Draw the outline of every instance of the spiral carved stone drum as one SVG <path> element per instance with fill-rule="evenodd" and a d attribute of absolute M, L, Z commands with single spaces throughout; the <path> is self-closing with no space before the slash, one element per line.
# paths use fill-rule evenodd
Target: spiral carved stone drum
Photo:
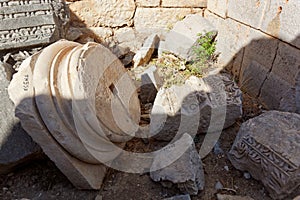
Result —
<path fill-rule="evenodd" d="M 43 149 L 48 156 L 76 187 L 84 189 L 99 189 L 106 172 L 105 164 L 112 162 L 119 154 L 121 150 L 118 146 L 133 137 L 138 128 L 138 124 L 140 117 L 140 106 L 137 93 L 133 83 L 122 64 L 107 48 L 95 43 L 90 43 L 83 45 L 73 42 L 61 40 L 49 46 L 38 53 L 30 57 L 23 62 L 18 73 L 15 74 L 9 88 L 9 94 L 16 107 L 16 115 L 21 121 L 23 127 L 30 135 Z"/>

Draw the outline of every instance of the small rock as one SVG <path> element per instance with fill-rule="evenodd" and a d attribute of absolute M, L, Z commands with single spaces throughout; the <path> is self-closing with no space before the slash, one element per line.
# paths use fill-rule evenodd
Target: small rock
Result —
<path fill-rule="evenodd" d="M 244 178 L 248 180 L 251 179 L 251 174 L 247 172 L 244 172 L 243 174 Z"/>
<path fill-rule="evenodd" d="M 161 152 L 154 157 L 154 160 L 150 170 L 150 176 L 155 182 L 162 181 L 169 181 L 177 185 L 178 188 L 183 192 L 193 195 L 197 195 L 199 190 L 203 190 L 205 182 L 204 181 L 204 173 L 202 165 L 201 159 L 196 149 L 192 139 L 189 134 L 184 134 L 179 140 L 163 149 Z M 179 158 L 169 165 L 165 167 L 161 168 L 161 167 L 166 165 L 166 161 L 167 163 L 174 156 L 179 156 Z M 181 155 L 183 148 L 187 148 L 187 150 Z M 157 169 L 157 171 L 153 171 Z"/>
<path fill-rule="evenodd" d="M 100 194 L 96 196 L 95 199 L 96 200 L 102 200 L 103 199 L 102 194 L 101 196 Z"/>
<path fill-rule="evenodd" d="M 221 194 L 217 194 L 217 200 L 254 200 L 253 198 L 246 196 L 237 196 L 229 195 Z"/>
<path fill-rule="evenodd" d="M 66 35 L 66 39 L 72 41 L 74 41 L 81 37 L 83 34 L 80 30 L 79 28 L 70 27 L 68 30 L 67 34 Z"/>
<path fill-rule="evenodd" d="M 142 47 L 136 54 L 133 59 L 134 63 L 134 67 L 135 67 L 146 64 L 150 61 L 152 55 L 155 49 L 157 49 L 159 41 L 159 38 L 157 34 L 152 34 L 152 35 L 148 37 Z"/>
<path fill-rule="evenodd" d="M 215 189 L 218 190 L 220 190 L 224 188 L 223 184 L 219 181 L 215 184 Z"/>
<path fill-rule="evenodd" d="M 190 195 L 188 194 L 184 195 L 180 195 L 167 198 L 163 199 L 164 200 L 191 200 Z"/>
<path fill-rule="evenodd" d="M 224 166 L 224 169 L 227 171 L 229 171 L 229 167 L 227 166 L 228 165 Z"/>
<path fill-rule="evenodd" d="M 224 154 L 224 152 L 220 146 L 220 142 L 218 141 L 215 145 L 213 151 L 215 155 L 217 155 Z"/>

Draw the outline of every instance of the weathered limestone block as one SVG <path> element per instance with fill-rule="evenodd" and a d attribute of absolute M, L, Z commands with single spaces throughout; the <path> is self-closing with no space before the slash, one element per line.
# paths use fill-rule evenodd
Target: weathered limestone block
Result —
<path fill-rule="evenodd" d="M 177 185 L 177 186 L 182 192 L 187 193 L 193 195 L 197 195 L 199 190 L 203 190 L 205 185 L 204 174 L 202 163 L 201 159 L 196 149 L 192 139 L 187 133 L 182 137 L 189 137 L 190 145 L 184 153 L 174 162 L 167 166 L 163 168 L 160 167 L 164 165 L 163 163 L 165 160 L 169 160 L 171 158 L 166 157 L 167 153 L 163 151 L 155 156 L 150 170 L 150 177 L 156 182 L 162 181 L 165 182 L 170 182 Z M 156 168 L 162 168 L 156 171 L 151 170 L 152 169 L 158 169 Z M 171 151 L 172 149 L 166 149 L 166 151 Z"/>
<path fill-rule="evenodd" d="M 267 108 L 272 109 L 279 109 L 281 99 L 285 97 L 286 92 L 295 86 L 296 76 L 299 70 L 300 60 L 299 56 L 300 50 L 297 49 L 281 42 L 280 41 L 278 48 L 277 53 L 271 72 L 267 78 L 263 86 L 262 86 L 260 98 Z"/>
<path fill-rule="evenodd" d="M 214 13 L 224 18 L 228 17 L 227 16 L 227 7 L 228 1 L 226 0 L 209 0 L 207 3 L 207 8 L 209 11 Z"/>
<path fill-rule="evenodd" d="M 271 2 L 266 0 L 262 1 L 254 1 L 254 0 L 242 2 L 235 0 L 228 0 L 228 16 L 236 20 L 261 30 L 275 37 L 282 39 L 283 41 L 290 42 L 299 48 L 300 46 L 300 42 L 299 38 L 300 30 L 296 27 L 300 22 L 300 18 L 296 15 L 291 15 L 291 13 L 297 12 L 300 8 L 299 2 L 297 0 L 283 1 L 278 2 L 274 1 Z"/>
<path fill-rule="evenodd" d="M 64 36 L 64 26 L 67 21 L 68 16 L 67 11 L 67 7 L 63 1 L 51 0 L 47 1 L 41 0 L 36 1 L 34 0 L 24 1 L 20 0 L 14 1 L 4 0 L 0 2 L 0 50 L 6 50 L 14 48 L 22 48 L 35 45 L 43 45 L 48 44 L 57 40 Z"/>
<path fill-rule="evenodd" d="M 142 47 L 135 55 L 133 59 L 134 64 L 134 68 L 135 67 L 146 64 L 151 60 L 152 55 L 154 51 L 154 50 L 158 48 L 159 38 L 157 34 L 153 34 L 147 38 L 144 43 Z"/>
<path fill-rule="evenodd" d="M 271 69 L 277 52 L 276 53 L 279 43 L 279 41 L 268 36 L 260 32 L 255 30 L 251 30 L 250 35 L 248 39 L 252 41 L 247 45 L 244 51 L 243 63 L 241 68 L 239 80 L 239 84 L 241 85 L 241 89 L 247 91 L 250 95 L 254 96 L 258 96 L 261 88 L 268 74 Z"/>
<path fill-rule="evenodd" d="M 177 86 L 175 85 L 170 88 L 164 89 L 160 89 L 155 100 L 151 111 L 150 134 L 151 135 L 158 140 L 169 141 L 173 139 L 171 138 L 177 137 L 187 132 L 193 136 L 198 133 L 206 133 L 209 128 L 209 132 L 213 132 L 221 130 L 230 126 L 241 116 L 242 112 L 241 92 L 238 88 L 236 84 L 224 75 L 215 75 L 200 79 L 193 77 L 187 80 L 185 84 L 181 86 Z M 214 119 L 210 119 L 214 111 L 215 110 L 225 111 L 216 115 L 214 112 Z"/>
<path fill-rule="evenodd" d="M 192 60 L 193 56 L 193 51 L 192 47 L 196 45 L 197 43 L 197 39 L 199 38 L 198 34 L 203 34 L 209 32 L 213 32 L 217 35 L 217 30 L 212 25 L 209 21 L 198 14 L 193 14 L 195 15 L 190 15 L 186 16 L 186 18 L 181 21 L 177 22 L 174 26 L 174 27 L 170 32 L 166 34 L 166 37 L 164 45 L 165 51 L 167 51 L 171 52 L 180 57 L 187 60 Z"/>
<path fill-rule="evenodd" d="M 182 0 L 175 1 L 171 0 L 162 0 L 162 7 L 186 7 L 191 8 L 189 7 L 196 8 L 205 8 L 207 5 L 207 0 L 192 0 L 188 1 Z"/>
<path fill-rule="evenodd" d="M 180 8 L 137 8 L 136 11 L 134 18 L 134 25 L 137 31 L 142 32 L 148 32 L 155 33 L 152 31 L 160 31 L 169 29 L 178 21 L 184 17 L 189 14 L 198 13 L 199 13 L 203 10 L 200 9 Z"/>
<path fill-rule="evenodd" d="M 300 159 L 299 155 L 300 149 L 300 114 L 275 111 L 268 111 L 268 112 L 247 121 L 242 124 L 234 143 L 229 153 L 229 157 L 233 165 L 238 169 L 243 171 L 247 171 L 256 179 L 261 181 L 269 192 L 270 196 L 275 199 L 286 199 L 288 195 L 292 193 L 300 184 Z"/>
<path fill-rule="evenodd" d="M 216 49 L 216 53 L 219 54 L 218 60 L 218 64 L 223 67 L 231 71 L 234 77 L 238 78 L 240 74 L 240 69 L 242 65 L 242 61 L 244 54 L 244 47 L 249 43 L 249 38 L 250 28 L 242 24 L 240 24 L 231 19 L 227 19 L 225 20 L 219 17 L 214 14 L 207 11 L 205 14 L 205 18 L 209 20 L 217 29 L 218 31 Z"/>
<path fill-rule="evenodd" d="M 121 62 L 106 48 L 95 43 L 89 43 L 83 46 L 77 43 L 62 40 L 51 45 L 29 58 L 23 62 L 18 73 L 14 77 L 9 87 L 9 94 L 16 106 L 16 115 L 21 121 L 24 128 L 58 167 L 70 180 L 76 187 L 84 189 L 99 189 L 101 185 L 107 169 L 103 164 L 112 162 L 122 150 L 108 139 L 110 138 L 115 142 L 125 141 L 134 135 L 140 116 L 138 97 L 133 84 Z"/>
<path fill-rule="evenodd" d="M 133 21 L 132 19 L 134 15 L 135 9 L 135 4 L 134 0 L 126 0 L 122 1 L 114 0 L 106 0 L 102 1 L 92 0 L 93 1 L 86 0 L 81 1 L 72 2 L 69 6 L 71 11 L 75 14 L 78 19 L 73 19 L 74 23 L 79 20 L 83 21 L 87 26 L 92 27 L 104 26 L 109 27 L 119 27 L 125 25 L 131 25 Z"/>
<path fill-rule="evenodd" d="M 9 98 L 7 88 L 10 82 L 7 78 L 5 70 L 0 62 L 0 128 L 0 174 L 7 173 L 13 170 L 17 166 L 35 158 L 41 155 L 41 151 L 40 147 L 36 144 L 24 130 L 21 126 L 19 120 L 15 117 L 14 108 L 13 102 Z"/>
<path fill-rule="evenodd" d="M 149 6 L 154 7 L 158 7 L 160 4 L 160 0 L 136 0 L 137 6 L 146 7 L 151 7 Z"/>
<path fill-rule="evenodd" d="M 114 31 L 114 40 L 116 41 L 117 45 L 117 47 L 115 51 L 113 51 L 119 58 L 119 54 L 123 56 L 131 51 L 133 52 L 137 52 L 142 46 L 144 41 L 147 37 L 147 35 L 141 34 L 132 28 L 128 27 L 124 27 L 126 28 L 121 28 L 119 29 Z"/>

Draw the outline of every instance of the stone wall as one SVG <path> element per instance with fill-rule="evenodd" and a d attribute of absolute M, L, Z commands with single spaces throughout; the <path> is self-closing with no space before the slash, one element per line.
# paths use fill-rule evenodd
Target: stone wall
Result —
<path fill-rule="evenodd" d="M 273 1 L 265 0 L 260 1 L 254 0 L 243 1 L 231 0 L 208 0 L 207 10 L 205 12 L 205 17 L 211 20 L 219 31 L 217 49 L 221 53 L 219 59 L 219 64 L 229 69 L 238 80 L 242 90 L 260 99 L 266 108 L 271 109 L 278 109 L 283 98 L 290 98 L 286 95 L 292 96 L 291 92 L 295 86 L 295 82 L 296 76 L 300 69 L 300 5 L 298 0 Z"/>
<path fill-rule="evenodd" d="M 203 8 L 205 8 L 207 4 L 207 0 L 192 0 L 188 1 L 180 0 L 177 1 L 169 0 L 90 0 L 81 0 L 73 2 L 68 2 L 71 13 L 71 25 L 78 33 L 78 30 L 85 33 L 89 32 L 91 38 L 95 38 L 95 35 L 99 36 L 101 40 L 112 46 L 114 43 L 120 47 L 127 48 L 134 52 L 141 47 L 143 41 L 154 29 L 159 32 L 166 30 L 170 30 L 176 22 L 183 19 L 187 15 L 193 13 L 199 13 L 203 16 Z"/>

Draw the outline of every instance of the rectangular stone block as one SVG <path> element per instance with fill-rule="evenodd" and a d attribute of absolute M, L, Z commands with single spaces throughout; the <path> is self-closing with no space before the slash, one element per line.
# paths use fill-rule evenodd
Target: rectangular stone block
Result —
<path fill-rule="evenodd" d="M 152 34 L 154 30 L 161 30 L 159 31 L 171 29 L 175 23 L 184 17 L 189 14 L 202 12 L 202 10 L 198 8 L 194 9 L 186 8 L 137 8 L 136 11 L 134 19 L 134 24 L 137 31 L 142 32 L 152 32 Z"/>
<path fill-rule="evenodd" d="M 275 74 L 289 83 L 293 85 L 295 84 L 295 80 L 297 73 L 300 69 L 299 67 L 300 65 L 300 59 L 299 54 L 300 56 L 300 50 L 293 47 L 285 43 L 281 42 L 280 41 L 278 48 L 277 53 L 272 70 L 272 73 L 276 73 Z"/>
<path fill-rule="evenodd" d="M 203 8 L 207 6 L 207 0 L 188 0 L 190 1 L 182 0 L 176 0 L 178 1 L 170 0 L 162 0 L 162 6 L 165 7 L 192 7 L 194 8 L 199 7 Z"/>
<path fill-rule="evenodd" d="M 137 6 L 146 7 L 156 7 L 160 6 L 160 0 L 136 0 Z"/>
<path fill-rule="evenodd" d="M 260 29 L 265 32 L 270 34 L 296 46 L 296 47 L 300 48 L 300 37 L 299 39 L 300 31 L 299 27 L 300 21 L 300 17 L 299 12 L 300 8 L 300 4 L 298 0 L 290 0 L 288 1 L 271 1 L 265 11 Z"/>
<path fill-rule="evenodd" d="M 220 53 L 218 60 L 218 63 L 225 68 L 229 70 L 233 73 L 235 77 L 238 77 L 240 73 L 240 69 L 242 64 L 242 59 L 244 51 L 243 48 L 248 44 L 249 40 L 250 28 L 231 19 L 224 20 L 219 17 L 220 21 L 217 28 L 218 30 L 218 34 L 216 48 L 216 53 Z"/>
<path fill-rule="evenodd" d="M 290 84 L 281 77 L 272 72 L 268 75 L 268 76 L 261 88 L 261 92 L 259 98 L 261 102 L 267 109 L 271 110 L 278 109 L 280 105 L 280 101 L 289 89 L 293 87 L 294 86 Z"/>
<path fill-rule="evenodd" d="M 300 50 L 297 49 L 287 44 L 280 42 L 278 48 L 275 60 L 270 74 L 267 78 L 261 90 L 260 98 L 267 108 L 272 109 L 278 109 L 280 104 L 280 100 L 285 96 L 287 91 L 295 86 L 295 82 L 296 76 L 299 70 L 300 60 L 299 56 L 300 54 Z"/>
<path fill-rule="evenodd" d="M 228 16 L 236 20 L 251 26 L 262 31 L 267 33 L 282 40 L 292 44 L 299 48 L 300 48 L 300 38 L 299 40 L 300 28 L 299 30 L 300 19 L 299 15 L 290 13 L 299 13 L 300 6 L 299 1 L 295 0 L 285 1 L 269 1 L 265 0 L 259 1 L 252 0 L 248 1 L 228 0 Z"/>
<path fill-rule="evenodd" d="M 278 40 L 267 36 L 267 35 L 260 32 L 252 29 L 248 39 L 250 43 L 246 45 L 243 60 L 242 67 L 240 72 L 239 83 L 243 91 L 247 91 L 250 95 L 254 96 L 258 96 L 262 85 L 272 67 L 273 63 L 276 53 L 278 45 Z"/>
<path fill-rule="evenodd" d="M 227 10 L 228 0 L 209 0 L 207 3 L 207 9 L 212 12 L 224 18 L 228 17 L 227 16 Z"/>
<path fill-rule="evenodd" d="M 236 20 L 256 28 L 259 28 L 261 23 L 264 10 L 267 5 L 269 1 L 261 0 L 263 1 L 249 0 L 245 1 L 233 0 L 228 0 L 228 11 L 227 16 Z"/>
<path fill-rule="evenodd" d="M 31 0 L 27 1 L 17 0 L 16 1 L 2 0 L 0 3 L 0 50 L 5 50 L 13 48 L 18 48 L 36 45 L 41 45 L 50 43 L 60 39 L 63 31 L 62 28 L 62 24 L 66 17 L 65 8 L 66 5 L 62 2 L 60 2 L 53 0 Z"/>

